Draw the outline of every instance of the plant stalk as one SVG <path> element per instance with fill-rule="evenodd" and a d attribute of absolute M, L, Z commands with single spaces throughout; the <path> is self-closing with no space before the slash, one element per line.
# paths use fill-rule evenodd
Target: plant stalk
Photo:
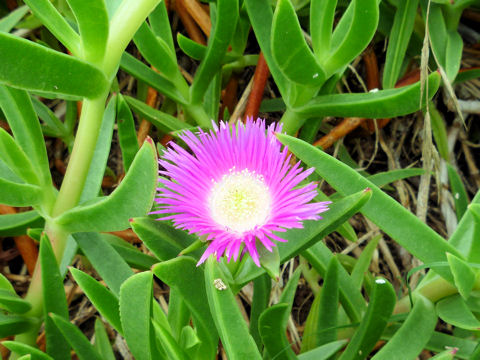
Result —
<path fill-rule="evenodd" d="M 283 128 L 282 131 L 287 133 L 288 135 L 292 135 L 292 136 L 296 134 L 305 121 L 306 119 L 292 110 L 287 108 L 281 119 L 281 123 L 283 124 Z"/>
<path fill-rule="evenodd" d="M 108 91 L 107 91 L 99 97 L 93 100 L 85 99 L 83 103 L 79 124 L 69 164 L 66 171 L 58 197 L 53 210 L 52 216 L 56 217 L 77 205 L 83 190 L 93 156 L 101 125 Z"/>

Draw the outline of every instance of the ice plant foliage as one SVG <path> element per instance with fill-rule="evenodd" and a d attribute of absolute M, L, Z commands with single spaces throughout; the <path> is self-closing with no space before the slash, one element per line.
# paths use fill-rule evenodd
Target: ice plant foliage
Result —
<path fill-rule="evenodd" d="M 275 137 L 275 133 L 281 131 L 282 126 L 273 124 L 267 127 L 264 120 L 258 119 L 254 121 L 250 118 L 245 124 L 231 125 L 222 122 L 211 131 L 205 132 L 201 130 L 196 134 L 186 130 L 180 137 L 191 150 L 187 151 L 172 141 L 159 161 L 161 169 L 159 182 L 164 185 L 159 187 L 156 201 L 158 207 L 153 213 L 166 215 L 158 220 L 172 220 L 175 226 L 206 238 L 210 243 L 198 264 L 202 263 L 212 254 L 216 254 L 218 260 L 224 253 L 230 262 L 231 257 L 236 261 L 240 253 L 248 252 L 256 264 L 260 266 L 257 245 L 261 244 L 270 252 L 276 241 L 285 242 L 274 232 L 283 232 L 290 228 L 302 228 L 302 220 L 320 220 L 319 214 L 327 210 L 329 202 L 310 202 L 317 194 L 316 183 L 299 186 L 313 171 L 313 169 L 304 170 L 298 161 L 295 165 L 290 164 L 291 156 Z"/>

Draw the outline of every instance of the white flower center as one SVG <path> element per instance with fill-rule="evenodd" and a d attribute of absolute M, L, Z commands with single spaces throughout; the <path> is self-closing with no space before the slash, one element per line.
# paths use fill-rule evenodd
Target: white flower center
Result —
<path fill-rule="evenodd" d="M 253 229 L 257 226 L 265 223 L 270 213 L 271 198 L 269 190 L 264 181 L 263 176 L 245 169 L 240 172 L 235 172 L 233 167 L 227 175 L 226 173 L 218 183 L 212 180 L 214 184 L 209 197 L 209 205 L 213 219 L 220 224 L 235 232 L 242 233 Z"/>

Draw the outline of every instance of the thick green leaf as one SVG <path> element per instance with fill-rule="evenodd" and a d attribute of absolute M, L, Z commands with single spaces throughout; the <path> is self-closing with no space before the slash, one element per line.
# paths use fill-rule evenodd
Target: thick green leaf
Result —
<path fill-rule="evenodd" d="M 122 0 L 105 0 L 105 2 L 109 18 L 111 19 L 114 15 L 117 9 L 120 5 L 122 2 Z"/>
<path fill-rule="evenodd" d="M 271 278 L 264 274 L 254 279 L 253 284 L 254 288 L 250 314 L 250 333 L 256 343 L 260 350 L 262 345 L 258 327 L 258 321 L 261 314 L 267 307 L 269 302 L 272 283 Z"/>
<path fill-rule="evenodd" d="M 182 328 L 180 340 L 180 345 L 187 350 L 195 348 L 200 342 L 197 336 L 192 327 L 191 327 L 187 325 Z"/>
<path fill-rule="evenodd" d="M 278 302 L 280 303 L 284 303 L 288 304 L 289 308 L 289 312 L 291 312 L 297 287 L 298 286 L 301 273 L 301 269 L 297 268 L 293 274 L 291 275 L 280 296 Z M 288 323 L 284 322 L 284 327 L 286 327 Z"/>
<path fill-rule="evenodd" d="M 9 280 L 4 275 L 0 273 L 0 289 L 4 290 L 8 290 L 10 292 L 14 294 L 16 294 L 16 292 L 13 286 Z"/>
<path fill-rule="evenodd" d="M 190 57 L 196 60 L 201 60 L 204 58 L 207 51 L 207 47 L 194 41 L 180 33 L 177 33 L 177 41 L 178 45 L 183 52 Z"/>
<path fill-rule="evenodd" d="M 83 57 L 88 61 L 95 63 L 99 63 L 103 59 L 105 52 L 108 37 L 109 23 L 107 11 L 104 0 L 67 0 L 68 3 L 77 21 L 81 39 L 83 53 Z"/>
<path fill-rule="evenodd" d="M 78 113 L 77 102 L 73 101 L 66 101 L 66 111 L 64 121 L 64 126 L 66 130 L 72 137 L 73 139 L 73 134 L 74 128 L 77 123 Z M 70 143 L 69 146 L 70 152 L 73 146 L 73 140 L 71 145 Z"/>
<path fill-rule="evenodd" d="M 30 98 L 26 92 L 0 85 L 0 106 L 4 113 L 15 138 L 16 144 L 17 142 L 31 161 L 39 178 L 43 184 L 50 186 L 52 182 L 49 168 L 49 164 L 45 145 L 40 125 L 32 105 Z M 16 60 L 15 70 L 18 65 Z"/>
<path fill-rule="evenodd" d="M 418 0 L 407 0 L 403 1 L 399 1 L 392 28 L 391 28 L 384 69 L 382 83 L 384 89 L 393 88 L 398 80 L 408 44 L 413 30 L 415 18 L 418 6 Z"/>
<path fill-rule="evenodd" d="M 466 359 L 473 360 L 470 356 L 473 352 L 475 348 L 478 344 L 478 342 L 467 339 L 452 336 L 442 333 L 438 332 L 434 332 L 433 336 L 429 342 L 426 346 L 426 349 L 441 352 L 445 349 L 445 344 L 449 344 L 453 348 L 457 349 L 455 356 L 460 359 Z"/>
<path fill-rule="evenodd" d="M 135 58 L 131 55 L 125 52 L 122 56 L 120 66 L 124 71 L 138 79 L 141 80 L 174 101 L 181 104 L 186 104 L 187 102 L 184 95 L 176 87 L 167 77 L 153 70 L 140 61 Z"/>
<path fill-rule="evenodd" d="M 72 347 L 80 360 L 102 360 L 100 355 L 78 327 L 77 327 L 64 318 L 52 313 L 49 315 L 62 334 Z"/>
<path fill-rule="evenodd" d="M 163 309 L 161 308 L 159 303 L 153 300 L 152 305 L 152 316 L 153 314 L 152 324 L 155 329 L 155 324 L 161 327 L 167 335 L 161 334 L 161 335 L 155 330 L 155 338 L 157 354 L 155 356 L 158 358 L 167 358 L 165 347 L 172 347 L 176 345 L 169 344 L 165 346 L 161 344 L 164 341 L 177 343 L 172 333 L 172 330 L 170 326 L 166 315 Z M 170 303 L 169 306 L 170 309 Z"/>
<path fill-rule="evenodd" d="M 94 152 L 93 158 L 92 158 L 83 190 L 80 199 L 80 203 L 93 199 L 100 193 L 102 181 L 104 177 L 111 145 L 116 112 L 117 96 L 113 96 L 110 100 L 104 112 L 101 126 Z"/>
<path fill-rule="evenodd" d="M 294 110 L 301 115 L 312 117 L 323 117 L 327 116 L 350 117 L 387 118 L 405 115 L 412 113 L 420 109 L 420 104 L 421 86 L 419 81 L 417 83 L 400 88 L 376 91 L 367 93 L 335 94 L 318 96 L 305 105 Z M 429 93 L 430 99 L 434 95 L 440 84 L 440 75 L 437 73 L 432 73 L 428 78 Z"/>
<path fill-rule="evenodd" d="M 54 221 L 58 224 L 71 232 L 92 231 L 116 231 L 125 229 L 129 227 L 129 219 L 133 217 L 145 215 L 151 207 L 155 192 L 157 181 L 157 162 L 156 151 L 151 140 L 145 142 L 137 154 L 128 173 L 120 185 L 111 195 L 104 197 L 90 204 L 82 204 L 64 213 Z"/>
<path fill-rule="evenodd" d="M 218 263 L 212 255 L 206 262 L 205 269 L 205 286 L 207 293 L 208 303 L 211 313 L 224 347 L 229 359 L 260 359 L 262 358 L 251 335 L 249 334 L 247 324 L 243 318 L 232 291 L 228 285 L 227 281 Z M 218 281 L 223 283 L 226 288 L 217 286 Z"/>
<path fill-rule="evenodd" d="M 35 205 L 39 205 L 42 201 L 42 190 L 39 186 L 26 184 L 17 183 L 0 178 L 0 187 L 2 190 L 0 193 L 0 203 L 11 206 L 18 207 L 23 207 Z"/>
<path fill-rule="evenodd" d="M 325 75 L 324 71 L 309 48 L 305 39 L 293 6 L 289 0 L 280 0 L 277 5 L 273 19 L 272 28 L 272 37 L 271 44 L 272 54 L 280 69 L 289 80 L 308 86 L 320 87 L 325 80 Z"/>
<path fill-rule="evenodd" d="M 442 5 L 432 3 L 429 7 L 428 21 L 430 41 L 431 47 L 438 65 L 444 69 L 449 81 L 453 82 L 457 75 L 459 70 L 462 53 L 463 43 L 462 39 L 456 29 L 459 17 L 453 11 L 444 14 L 442 11 Z M 424 19 L 428 18 L 426 13 L 427 7 L 425 2 L 421 2 Z M 452 26 L 446 27 L 448 22 Z"/>
<path fill-rule="evenodd" d="M 37 348 L 33 347 L 17 341 L 3 341 L 2 344 L 4 346 L 8 349 L 20 356 L 27 355 L 27 354 L 31 356 L 31 360 L 55 360 L 48 355 Z"/>
<path fill-rule="evenodd" d="M 128 278 L 133 275 L 133 271 L 121 257 L 103 237 L 97 233 L 78 233 L 73 236 L 78 245 L 96 270 L 114 294 L 118 296 L 121 284 Z"/>
<path fill-rule="evenodd" d="M 359 359 L 366 359 L 375 344 L 379 339 L 386 326 L 395 305 L 396 299 L 395 291 L 390 283 L 382 278 L 377 278 L 374 285 L 367 311 L 360 324 L 345 350 L 338 360 Z"/>
<path fill-rule="evenodd" d="M 333 187 L 342 194 L 348 194 L 367 187 L 371 188 L 373 193 L 372 200 L 362 207 L 361 212 L 406 249 L 425 263 L 446 261 L 446 253 L 449 252 L 460 257 L 459 252 L 419 219 L 369 181 L 364 178 L 354 170 L 320 150 L 295 138 L 281 134 L 277 134 L 278 138 L 297 156 L 309 166 L 314 167 L 317 173 L 321 176 Z M 448 280 L 452 280 L 452 276 L 449 270 L 444 268 L 435 268 L 433 269 Z"/>
<path fill-rule="evenodd" d="M 263 245 L 258 251 L 260 259 L 260 264 L 263 269 L 268 273 L 271 278 L 278 281 L 280 272 L 280 257 L 278 247 L 272 247 L 272 251 L 268 251 Z"/>
<path fill-rule="evenodd" d="M 323 345 L 305 353 L 300 354 L 298 357 L 299 360 L 326 360 L 339 351 L 347 342 L 347 340 L 339 340 Z"/>
<path fill-rule="evenodd" d="M 61 260 L 59 266 L 60 273 L 64 276 L 65 276 L 68 270 L 68 268 L 72 263 L 73 259 L 77 254 L 78 246 L 72 235 L 70 235 L 67 237 L 65 249 Z"/>
<path fill-rule="evenodd" d="M 168 304 L 168 310 L 167 319 L 171 329 L 171 332 L 175 339 L 179 340 L 181 335 L 182 330 L 185 326 L 189 326 L 190 320 L 190 312 L 180 292 L 174 288 L 170 289 Z"/>
<path fill-rule="evenodd" d="M 142 272 L 128 278 L 122 285 L 120 289 L 120 315 L 125 339 L 133 356 L 139 360 L 146 360 L 153 359 L 152 346 L 154 346 L 153 337 L 151 333 L 151 320 L 153 287 L 153 274 L 150 272 Z"/>
<path fill-rule="evenodd" d="M 70 271 L 73 277 L 88 298 L 99 312 L 115 329 L 118 333 L 123 334 L 120 318 L 119 309 L 119 303 L 117 297 L 103 285 L 89 275 L 71 266 Z"/>
<path fill-rule="evenodd" d="M 203 108 L 207 114 L 209 119 L 217 119 L 219 115 L 220 105 L 221 92 L 222 88 L 222 77 L 224 76 L 221 71 L 217 73 L 212 80 L 209 85 L 205 94 L 203 101 Z M 203 125 L 197 121 L 200 126 Z M 222 119 L 225 121 L 227 119 Z"/>
<path fill-rule="evenodd" d="M 233 35 L 238 18 L 239 4 L 239 0 L 217 0 L 216 5 L 216 20 L 209 38 L 207 49 L 207 53 L 197 70 L 195 74 L 195 78 L 190 90 L 192 104 L 200 104 L 210 83 L 214 76 L 220 69 L 221 62 L 226 52 Z"/>
<path fill-rule="evenodd" d="M 424 168 L 408 168 L 406 169 L 400 169 L 387 171 L 375 174 L 367 177 L 367 179 L 377 186 L 382 187 L 386 185 L 395 181 L 415 176 L 419 176 L 424 174 Z"/>
<path fill-rule="evenodd" d="M 480 359 L 480 342 L 476 347 L 474 351 L 472 353 L 469 359 L 472 360 L 476 360 Z"/>
<path fill-rule="evenodd" d="M 459 295 L 453 295 L 439 301 L 436 305 L 437 314 L 442 320 L 448 323 L 463 329 L 474 330 L 478 330 L 480 327 L 480 322 L 474 315 L 470 310 L 464 299 Z"/>
<path fill-rule="evenodd" d="M 442 13 L 441 6 L 433 3 L 430 6 L 428 17 L 428 25 L 430 29 L 434 29 L 434 31 L 429 31 L 430 42 L 432 50 L 435 54 L 436 59 L 437 59 L 442 67 L 445 67 L 445 60 L 447 37 L 447 31 L 444 18 Z M 426 18 L 426 10 L 425 2 L 421 2 L 424 18 Z"/>
<path fill-rule="evenodd" d="M 476 290 L 472 292 L 471 296 L 470 296 L 466 299 L 466 303 L 470 310 L 475 313 L 480 313 L 480 293 Z"/>
<path fill-rule="evenodd" d="M 171 52 L 175 52 L 175 49 L 173 41 L 172 32 L 169 19 L 165 0 L 161 0 L 155 9 L 149 16 L 149 22 L 152 29 L 156 36 L 161 38 L 168 46 Z"/>
<path fill-rule="evenodd" d="M 279 303 L 272 306 L 265 310 L 260 317 L 259 322 L 259 331 L 263 342 L 270 358 L 289 359 L 295 359 L 297 358 L 290 345 L 286 336 L 284 323 L 288 322 L 289 310 L 289 305 L 284 303 Z"/>
<path fill-rule="evenodd" d="M 449 243 L 459 251 L 463 255 L 466 257 L 467 261 L 476 263 L 480 263 L 480 227 L 478 217 L 472 210 L 472 206 L 480 203 L 480 191 L 478 191 L 472 201 L 470 206 L 462 217 L 455 231 L 449 239 Z"/>
<path fill-rule="evenodd" d="M 365 301 L 355 282 L 351 278 L 347 272 L 343 267 L 339 267 L 338 280 L 339 278 L 339 295 L 342 306 L 352 322 L 359 322 L 366 307 Z M 302 256 L 306 258 L 315 270 L 323 277 L 326 272 L 327 267 L 334 255 L 333 254 L 322 241 L 319 241 L 311 247 L 303 252 Z"/>
<path fill-rule="evenodd" d="M 456 84 L 471 80 L 480 77 L 480 68 L 475 67 L 473 68 L 462 69 L 457 75 L 455 79 L 454 84 Z"/>
<path fill-rule="evenodd" d="M 377 28 L 379 16 L 379 10 L 377 0 L 355 0 L 351 2 L 348 10 L 344 14 L 333 34 L 332 40 L 333 48 L 323 65 L 328 76 L 342 69 L 360 54 L 370 42 Z"/>
<path fill-rule="evenodd" d="M 156 265 L 153 269 L 154 274 L 171 288 L 175 288 L 182 296 L 192 315 L 197 334 L 201 342 L 198 352 L 198 357 L 202 359 L 212 359 L 215 355 L 217 351 L 218 337 L 214 321 L 210 311 L 205 288 L 205 282 L 203 270 L 196 266 L 196 260 L 187 256 L 184 256 L 162 262 Z"/>
<path fill-rule="evenodd" d="M 380 350 L 372 359 L 377 360 L 415 360 L 430 339 L 434 331 L 437 322 L 437 318 L 434 305 L 426 298 L 420 295 L 417 295 L 412 309 L 407 318 L 400 328 L 390 340 Z"/>
<path fill-rule="evenodd" d="M 305 221 L 303 229 L 291 229 L 279 236 L 289 241 L 287 243 L 279 245 L 279 250 L 282 263 L 283 262 L 303 251 L 318 241 L 319 235 L 326 236 L 337 228 L 367 204 L 371 198 L 371 190 L 365 189 L 344 198 L 329 205 L 329 210 L 322 215 L 323 219 L 315 222 Z"/>
<path fill-rule="evenodd" d="M 34 109 L 38 116 L 43 122 L 42 130 L 44 134 L 48 134 L 49 136 L 60 137 L 66 142 L 68 141 L 67 137 L 70 137 L 72 134 L 67 130 L 65 126 L 50 108 L 41 101 L 35 96 L 31 96 L 31 100 L 34 107 Z"/>
<path fill-rule="evenodd" d="M 447 36 L 445 66 L 445 71 L 450 82 L 453 82 L 457 75 L 460 68 L 462 56 L 463 46 L 463 42 L 462 38 L 459 33 L 455 30 L 447 30 Z"/>
<path fill-rule="evenodd" d="M 467 210 L 468 204 L 468 196 L 464 185 L 458 173 L 453 166 L 447 163 L 447 170 L 451 191 L 454 201 L 455 205 L 455 209 L 457 217 L 457 221 L 461 219 Z"/>
<path fill-rule="evenodd" d="M 49 0 L 26 0 L 25 2 L 36 16 L 41 20 L 42 24 L 46 26 L 52 34 L 70 50 L 74 55 L 79 55 L 80 51 L 80 37 L 73 29 L 57 10 Z"/>
<path fill-rule="evenodd" d="M 375 250 L 381 238 L 380 234 L 369 241 L 368 245 L 363 249 L 361 254 L 356 263 L 351 273 L 352 282 L 356 285 L 359 290 L 361 290 L 364 277 L 368 272 L 368 269 Z"/>
<path fill-rule="evenodd" d="M 161 38 L 156 36 L 150 27 L 144 22 L 137 31 L 133 39 L 140 52 L 147 61 L 157 70 L 167 76 L 175 83 L 182 81 L 184 82 L 184 86 L 187 87 L 186 83 L 179 71 L 175 52 L 171 50 L 168 44 Z"/>
<path fill-rule="evenodd" d="M 301 349 L 302 353 L 308 351 L 336 340 L 337 336 L 337 321 L 338 313 L 339 291 L 338 269 L 341 266 L 336 258 L 332 257 L 326 271 L 322 288 L 320 292 L 316 295 L 313 303 L 310 309 L 305 325 Z"/>
<path fill-rule="evenodd" d="M 333 25 L 334 22 L 335 10 L 337 4 L 337 0 L 330 0 L 326 1 L 322 0 L 312 0 L 310 3 L 310 32 L 312 40 L 312 46 L 315 55 L 319 61 L 324 61 L 330 50 Z"/>
<path fill-rule="evenodd" d="M 28 301 L 23 299 L 16 294 L 7 289 L 0 289 L 0 309 L 6 310 L 10 312 L 19 314 L 24 313 L 31 309 L 31 305 Z"/>
<path fill-rule="evenodd" d="M 184 231 L 177 229 L 163 221 L 158 221 L 148 217 L 143 217 L 141 218 L 134 218 L 131 222 L 131 226 L 134 231 L 144 243 L 151 252 L 159 259 L 163 261 L 171 259 L 177 256 L 185 248 L 192 244 L 197 240 L 195 236 L 191 235 Z"/>
<path fill-rule="evenodd" d="M 182 348 L 175 340 L 169 331 L 164 328 L 156 322 L 154 322 L 153 325 L 156 335 L 163 348 L 168 355 L 170 359 L 181 360 L 185 360 L 189 359 L 188 355 L 184 352 Z M 187 326 L 184 328 L 192 329 L 191 327 Z"/>
<path fill-rule="evenodd" d="M 125 95 L 125 99 L 129 106 L 137 113 L 143 117 L 149 120 L 154 125 L 160 129 L 165 132 L 169 132 L 181 130 L 191 127 L 188 124 L 184 123 L 173 116 L 159 110 L 154 109 L 143 102 L 131 97 Z"/>
<path fill-rule="evenodd" d="M 44 304 L 44 315 L 46 319 L 45 323 L 46 341 L 46 345 L 47 353 L 56 359 L 70 359 L 70 346 L 61 335 L 58 328 L 54 325 L 51 318 L 46 315 L 50 313 L 55 314 L 63 319 L 68 320 L 69 316 L 66 296 L 63 283 L 63 277 L 59 270 L 56 258 L 49 240 L 48 236 L 44 234 L 41 239 L 40 244 L 39 258 L 42 270 L 41 274 L 42 278 L 42 289 Z"/>
<path fill-rule="evenodd" d="M 119 94 L 117 105 L 117 117 L 118 137 L 121 150 L 125 173 L 127 172 L 139 148 L 139 143 L 138 143 L 134 120 L 130 110 L 123 96 Z"/>
<path fill-rule="evenodd" d="M 35 321 L 31 318 L 19 315 L 7 315 L 0 311 L 0 338 L 2 338 L 22 333 L 29 331 L 38 326 Z"/>
<path fill-rule="evenodd" d="M 455 356 L 460 359 L 468 359 L 472 360 L 470 356 L 479 342 L 468 339 L 453 336 L 438 332 L 434 332 L 427 344 L 426 343 L 425 349 L 431 350 L 437 352 L 442 352 L 445 348 L 445 344 L 453 348 L 457 348 L 458 350 Z M 393 337 L 395 333 L 401 326 L 394 324 L 387 328 L 382 336 L 382 339 L 387 340 Z"/>
<path fill-rule="evenodd" d="M 25 5 L 19 7 L 1 19 L 0 20 L 0 32 L 10 32 L 11 29 L 16 26 L 18 22 L 22 19 L 29 10 L 29 8 Z"/>
<path fill-rule="evenodd" d="M 101 356 L 103 360 L 115 360 L 115 356 L 106 330 L 102 321 L 100 318 L 96 318 L 95 323 L 95 339 L 94 346 Z"/>
<path fill-rule="evenodd" d="M 105 92 L 109 88 L 109 83 L 103 73 L 92 65 L 68 55 L 58 52 L 24 39 L 8 34 L 0 32 L 0 51 L 2 55 L 2 61 L 0 65 L 0 83 L 50 96 L 68 96 L 94 98 Z M 17 54 L 23 54 L 20 59 Z"/>
<path fill-rule="evenodd" d="M 259 277 L 254 280 L 255 290 L 261 292 L 253 297 L 262 303 L 254 307 L 255 303 L 252 302 L 252 309 L 250 319 L 250 331 L 256 342 L 256 335 L 261 338 L 270 354 L 281 353 L 286 350 L 289 357 L 293 353 L 287 340 L 285 334 L 288 322 L 288 318 L 293 306 L 295 294 L 299 281 L 301 273 L 301 269 L 297 268 L 293 274 L 291 275 L 278 300 L 278 304 L 273 307 L 280 305 L 282 309 L 272 310 L 273 313 L 269 313 L 271 308 L 266 309 L 270 298 L 271 279 L 264 275 Z M 268 328 L 276 328 L 272 334 L 268 334 Z M 275 319 L 272 319 L 280 313 L 284 314 Z M 279 334 L 284 334 L 276 339 L 273 338 Z M 259 349 L 261 349 L 260 340 L 258 340 Z M 264 319 L 263 326 L 261 321 L 262 317 Z M 266 341 L 271 342 L 267 346 Z M 266 337 L 268 340 L 263 339 Z M 255 325 L 255 331 L 253 328 Z"/>
<path fill-rule="evenodd" d="M 436 360 L 453 360 L 455 357 L 457 350 L 458 349 L 449 349 L 445 350 L 432 357 L 431 358 L 431 359 Z"/>
<path fill-rule="evenodd" d="M 429 103 L 429 110 L 431 122 L 432 131 L 437 149 L 441 157 L 448 162 L 450 159 L 450 154 L 448 144 L 447 132 L 446 123 L 442 114 L 438 110 L 432 100 Z"/>
<path fill-rule="evenodd" d="M 459 292 L 464 299 L 468 298 L 472 290 L 476 280 L 476 274 L 472 268 L 463 260 L 453 255 L 448 253 L 447 258 L 452 274 L 453 274 L 454 282 Z"/>
<path fill-rule="evenodd" d="M 141 252 L 139 248 L 120 238 L 114 235 L 108 234 L 102 234 L 102 236 L 115 250 L 131 267 L 141 270 L 149 270 L 154 264 L 158 263 L 158 259 L 155 257 Z"/>

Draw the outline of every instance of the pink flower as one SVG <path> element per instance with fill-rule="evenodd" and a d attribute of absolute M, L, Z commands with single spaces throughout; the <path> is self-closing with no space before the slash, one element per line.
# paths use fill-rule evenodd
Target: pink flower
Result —
<path fill-rule="evenodd" d="M 281 125 L 271 125 L 266 128 L 265 121 L 260 119 L 256 121 L 250 119 L 245 123 L 231 126 L 223 122 L 207 133 L 201 130 L 196 134 L 186 130 L 180 137 L 190 149 L 190 152 L 172 142 L 159 161 L 161 168 L 159 181 L 164 185 L 158 189 L 156 201 L 158 209 L 152 213 L 165 214 L 160 220 L 172 220 L 175 227 L 204 237 L 210 242 L 198 265 L 204 262 L 211 254 L 216 254 L 217 260 L 224 254 L 230 259 L 237 260 L 243 244 L 242 253 L 248 252 L 257 266 L 260 266 L 257 248 L 261 243 L 270 252 L 275 245 L 274 241 L 285 242 L 276 232 L 283 232 L 290 228 L 302 228 L 302 220 L 317 220 L 322 219 L 318 214 L 328 210 L 328 202 L 309 203 L 317 194 L 315 182 L 300 187 L 299 184 L 315 170 L 300 168 L 300 162 L 290 165 L 291 156 L 276 138 L 275 132 L 281 132 Z"/>

